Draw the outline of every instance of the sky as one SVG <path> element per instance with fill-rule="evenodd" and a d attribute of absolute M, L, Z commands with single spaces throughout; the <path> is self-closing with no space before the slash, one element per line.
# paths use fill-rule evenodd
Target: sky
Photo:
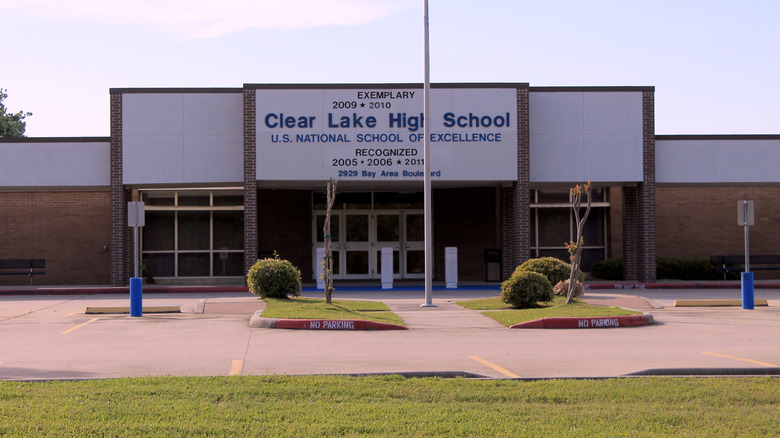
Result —
<path fill-rule="evenodd" d="M 242 87 L 244 83 L 418 83 L 424 82 L 423 0 L 0 0 L 3 46 L 0 56 L 0 86 L 10 95 L 4 102 L 10 112 L 29 111 L 27 137 L 84 137 L 109 135 L 109 88 L 164 87 Z M 479 0 L 429 0 L 431 82 L 526 82 L 533 86 L 655 86 L 656 134 L 780 134 L 780 59 L 779 0 Z"/>

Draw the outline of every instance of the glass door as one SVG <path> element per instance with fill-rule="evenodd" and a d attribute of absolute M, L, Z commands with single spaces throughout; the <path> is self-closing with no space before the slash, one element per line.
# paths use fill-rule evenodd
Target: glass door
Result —
<path fill-rule="evenodd" d="M 370 278 L 371 273 L 370 264 L 370 251 L 371 247 L 370 234 L 370 214 L 367 212 L 352 212 L 346 211 L 342 213 L 344 226 L 343 231 L 344 240 L 343 244 L 344 260 L 344 278 L 350 279 L 365 278 Z"/>
<path fill-rule="evenodd" d="M 413 212 L 404 212 L 403 243 L 404 250 L 403 263 L 403 277 L 408 279 L 413 278 L 424 278 L 425 270 L 425 253 L 424 230 L 424 217 L 423 213 Z"/>
<path fill-rule="evenodd" d="M 400 258 L 401 248 L 401 212 L 382 211 L 375 213 L 376 242 L 374 246 L 375 263 L 377 275 L 377 278 L 381 278 L 382 267 L 381 264 L 381 249 L 387 247 L 393 248 L 393 278 L 401 278 Z"/>

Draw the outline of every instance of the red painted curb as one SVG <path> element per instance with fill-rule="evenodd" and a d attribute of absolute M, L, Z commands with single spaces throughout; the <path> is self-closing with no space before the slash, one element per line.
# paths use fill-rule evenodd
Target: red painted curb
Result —
<path fill-rule="evenodd" d="M 653 290 L 676 289 L 740 289 L 742 284 L 738 281 L 733 282 L 697 283 L 696 282 L 684 283 L 586 283 L 584 286 L 586 290 Z M 753 288 L 760 289 L 780 289 L 780 283 L 755 283 Z"/>
<path fill-rule="evenodd" d="M 129 294 L 129 287 L 90 287 L 82 288 L 47 286 L 43 286 L 36 289 L 10 289 L 0 290 L 0 295 L 84 295 L 107 294 Z M 236 286 L 165 286 L 143 285 L 143 293 L 209 293 L 232 292 L 248 292 L 248 287 Z"/>
<path fill-rule="evenodd" d="M 336 320 L 314 319 L 278 319 L 274 328 L 295 329 L 318 330 L 407 330 L 407 328 L 399 325 L 362 320 Z"/>
<path fill-rule="evenodd" d="M 641 326 L 653 323 L 653 315 L 645 314 L 643 315 L 611 316 L 605 317 L 567 317 L 545 318 L 540 319 L 517 324 L 510 326 L 511 329 L 520 328 L 601 328 Z"/>

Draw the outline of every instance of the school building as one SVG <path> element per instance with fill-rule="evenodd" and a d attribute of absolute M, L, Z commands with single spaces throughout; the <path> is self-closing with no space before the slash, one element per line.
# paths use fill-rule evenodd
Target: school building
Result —
<path fill-rule="evenodd" d="M 145 225 L 141 230 L 140 259 L 158 283 L 181 284 L 241 283 L 255 259 L 277 253 L 300 268 L 305 282 L 314 281 L 319 263 L 315 251 L 322 246 L 326 182 L 335 177 L 339 186 L 331 221 L 337 280 L 380 281 L 381 248 L 393 247 L 394 277 L 400 281 L 424 278 L 423 197 L 423 122 L 430 122 L 434 262 L 435 280 L 444 280 L 444 248 L 457 246 L 459 281 L 501 281 L 528 257 L 553 256 L 568 260 L 565 243 L 576 238 L 568 189 L 590 180 L 594 186 L 593 208 L 585 230 L 584 268 L 610 257 L 624 258 L 626 281 L 654 282 L 656 257 L 702 257 L 744 253 L 744 229 L 737 225 L 737 201 L 752 200 L 755 204 L 755 225 L 749 228 L 752 254 L 776 254 L 780 245 L 780 135 L 657 135 L 654 127 L 654 87 L 535 87 L 525 83 L 432 84 L 430 121 L 424 121 L 422 84 L 244 84 L 241 88 L 110 89 L 110 138 L 0 138 L 0 259 L 46 259 L 45 274 L 34 277 L 35 284 L 65 285 L 94 284 L 126 285 L 134 266 L 133 230 L 127 226 L 127 202 L 145 202 Z M 0 285 L 29 284 L 26 276 L 0 274 Z"/>

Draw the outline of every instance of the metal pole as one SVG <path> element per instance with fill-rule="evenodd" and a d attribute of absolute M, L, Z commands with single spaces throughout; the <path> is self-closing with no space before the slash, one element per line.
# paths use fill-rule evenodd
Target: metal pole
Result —
<path fill-rule="evenodd" d="M 743 203 L 744 219 L 745 217 L 744 223 L 745 231 L 744 229 L 745 235 L 745 272 L 748 273 L 750 272 L 749 255 L 749 228 L 748 211 L 749 207 L 748 205 L 748 201 L 744 200 Z"/>
<path fill-rule="evenodd" d="M 745 232 L 745 272 L 742 273 L 741 278 L 742 309 L 749 310 L 754 310 L 754 282 L 753 275 L 750 271 L 749 258 L 749 225 L 750 223 L 748 214 L 749 204 L 746 199 L 743 203 L 744 222 Z"/>
<path fill-rule="evenodd" d="M 139 278 L 139 229 L 138 225 L 133 227 L 134 233 L 134 277 Z"/>
<path fill-rule="evenodd" d="M 430 74 L 429 39 L 428 0 L 424 0 L 424 124 L 424 215 L 425 265 L 425 303 L 420 307 L 436 307 L 432 302 L 433 253 L 432 246 L 432 216 L 430 154 L 430 136 L 431 132 L 430 113 Z"/>

